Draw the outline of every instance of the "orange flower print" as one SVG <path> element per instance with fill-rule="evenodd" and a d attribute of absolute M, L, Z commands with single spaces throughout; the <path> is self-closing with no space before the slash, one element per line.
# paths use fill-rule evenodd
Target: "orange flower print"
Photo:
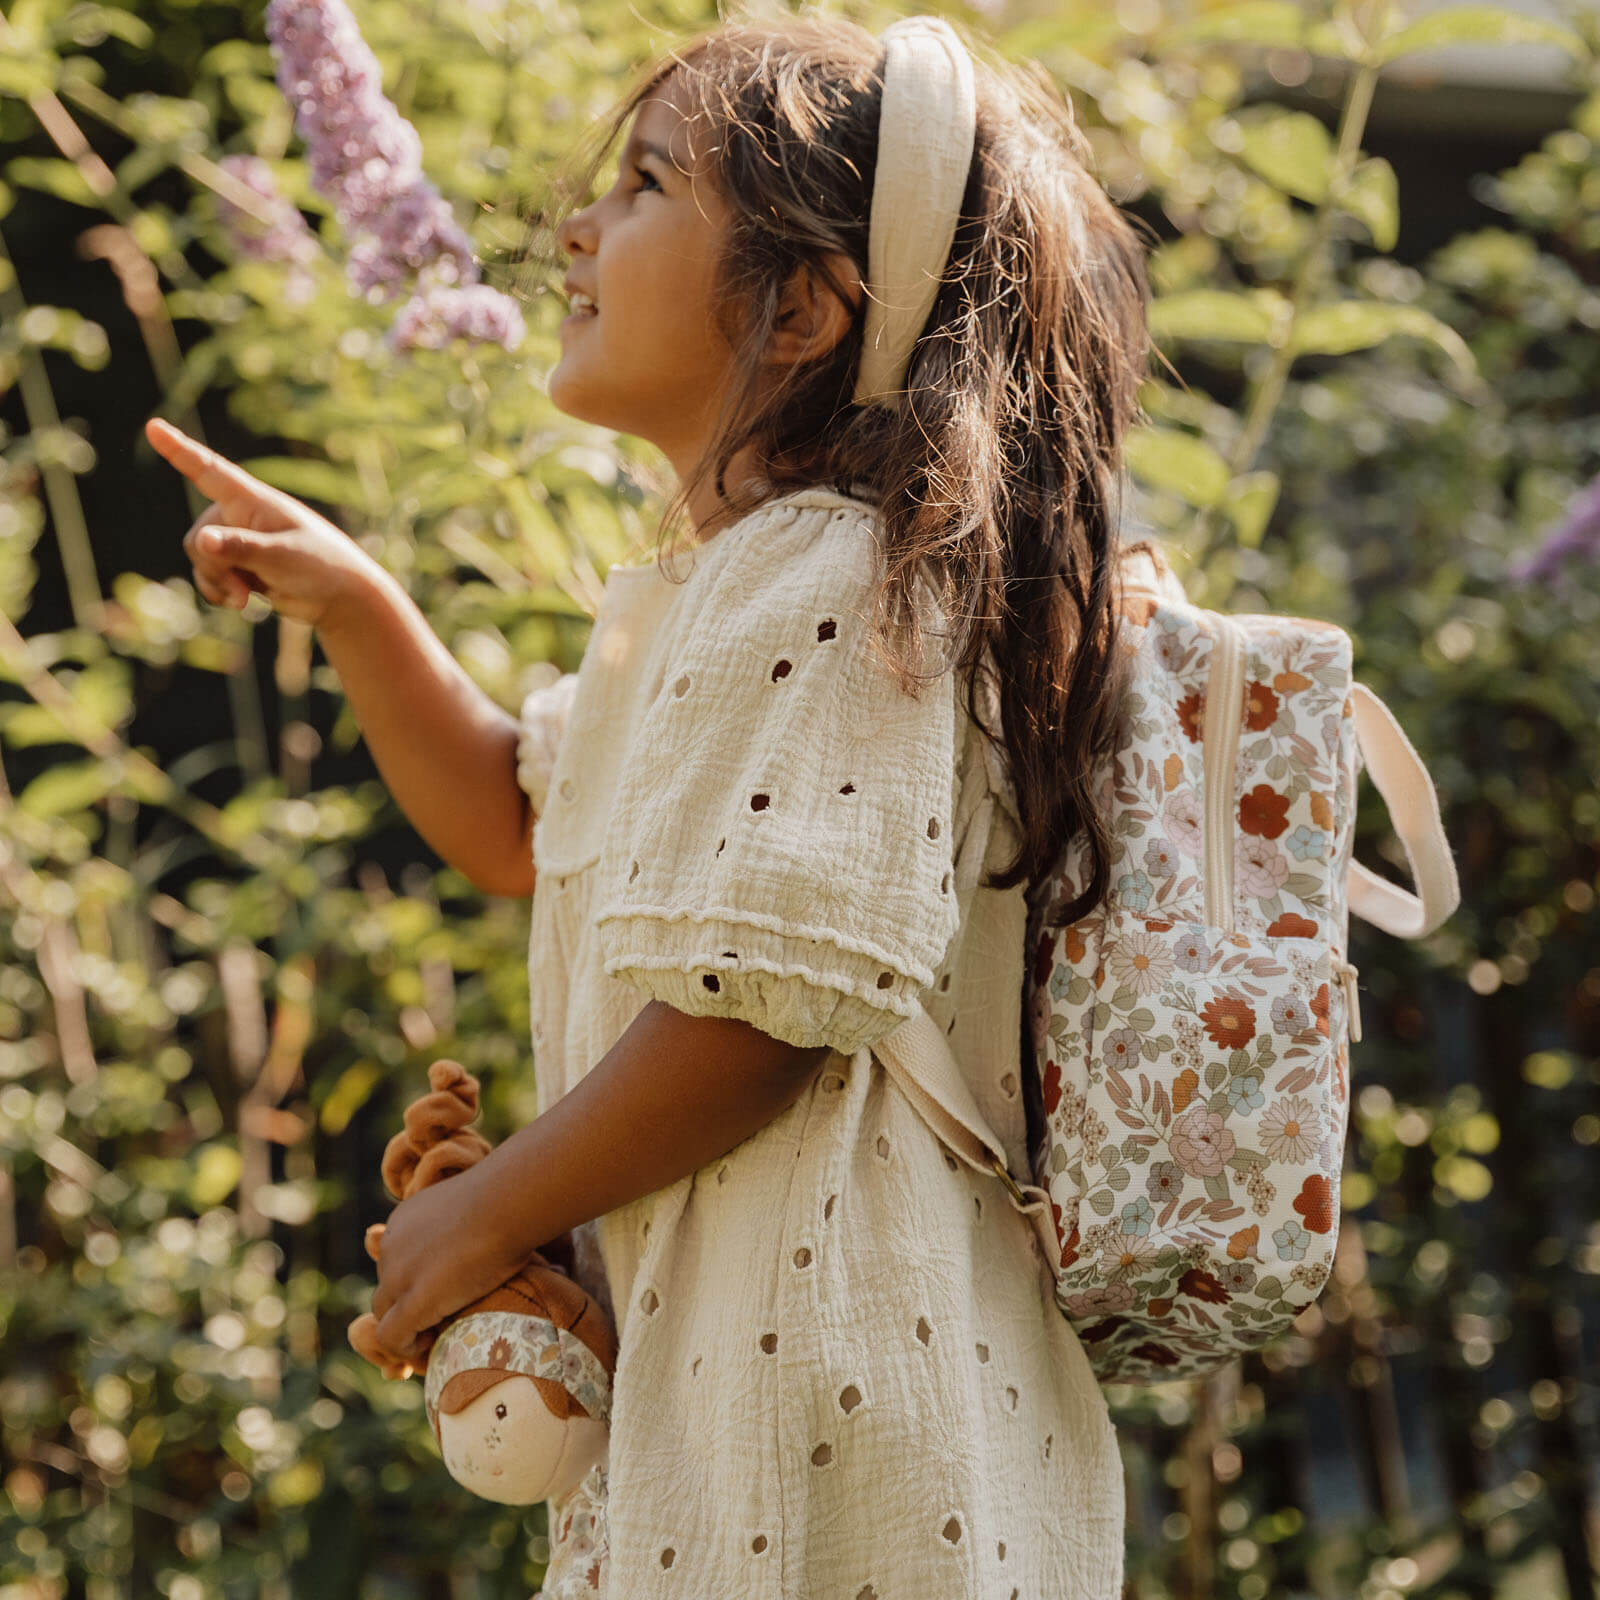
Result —
<path fill-rule="evenodd" d="M 1061 1099 L 1062 1085 L 1062 1077 L 1059 1063 L 1048 1059 L 1042 1085 L 1044 1105 L 1047 1115 L 1053 1115 Z"/>
<path fill-rule="evenodd" d="M 1231 1234 L 1227 1248 L 1230 1259 L 1238 1261 L 1257 1253 L 1257 1245 L 1259 1234 L 1259 1227 L 1255 1224 Z"/>
<path fill-rule="evenodd" d="M 1181 1113 L 1191 1102 L 1198 1086 L 1198 1074 L 1192 1069 L 1184 1069 L 1173 1082 L 1171 1093 L 1173 1115 Z"/>
<path fill-rule="evenodd" d="M 1310 1007 L 1317 1031 L 1325 1037 L 1329 1036 L 1330 1028 L 1329 1014 L 1330 1000 L 1329 984 L 1323 983 L 1312 998 Z"/>
<path fill-rule="evenodd" d="M 1278 696 L 1264 683 L 1252 681 L 1247 686 L 1245 696 L 1245 727 L 1251 731 L 1260 732 L 1270 728 L 1277 717 L 1279 708 Z"/>
<path fill-rule="evenodd" d="M 511 1354 L 511 1349 L 507 1340 L 502 1337 L 496 1338 L 491 1346 L 488 1356 L 488 1363 L 491 1368 L 503 1368 L 508 1365 Z"/>
<path fill-rule="evenodd" d="M 1073 963 L 1081 962 L 1086 955 L 1086 943 L 1080 930 L 1075 926 L 1070 926 L 1064 931 L 1063 942 L 1063 953 L 1066 960 Z"/>
<path fill-rule="evenodd" d="M 1267 784 L 1259 784 L 1241 799 L 1239 811 L 1239 823 L 1245 833 L 1276 840 L 1286 829 L 1290 799 L 1279 794 Z"/>
<path fill-rule="evenodd" d="M 1176 752 L 1172 752 L 1166 758 L 1163 769 L 1163 779 L 1165 787 L 1169 791 L 1175 788 L 1181 780 L 1183 773 L 1183 758 Z"/>
<path fill-rule="evenodd" d="M 1309 801 L 1312 820 L 1317 827 L 1330 831 L 1334 828 L 1334 820 L 1331 802 L 1328 796 L 1318 791 L 1312 791 L 1309 796 Z"/>
<path fill-rule="evenodd" d="M 1273 687 L 1279 695 L 1286 696 L 1300 691 L 1312 686 L 1312 680 L 1296 672 L 1286 671 L 1276 675 L 1273 680 Z"/>
<path fill-rule="evenodd" d="M 1256 1019 L 1253 1011 L 1244 998 L 1234 991 L 1225 991 L 1221 996 L 1211 1001 L 1202 1009 L 1201 1019 L 1207 1033 L 1217 1045 L 1230 1049 L 1247 1048 L 1256 1036 Z"/>
<path fill-rule="evenodd" d="M 1231 1297 L 1217 1278 L 1201 1269 L 1195 1267 L 1182 1275 L 1177 1286 L 1178 1292 L 1187 1294 L 1194 1298 L 1214 1304 L 1226 1304 Z"/>
<path fill-rule="evenodd" d="M 1205 695 L 1196 690 L 1180 700 L 1176 708 L 1182 730 L 1191 742 L 1200 742 L 1202 735 L 1202 720 L 1205 701 Z"/>
<path fill-rule="evenodd" d="M 1292 912 L 1284 912 L 1270 924 L 1266 931 L 1266 937 L 1316 938 L 1318 931 L 1316 922 Z"/>
<path fill-rule="evenodd" d="M 1319 1173 L 1307 1177 L 1298 1196 L 1294 1200 L 1293 1207 L 1304 1219 L 1305 1227 L 1311 1232 L 1327 1234 L 1333 1227 L 1333 1200 L 1329 1179 Z"/>

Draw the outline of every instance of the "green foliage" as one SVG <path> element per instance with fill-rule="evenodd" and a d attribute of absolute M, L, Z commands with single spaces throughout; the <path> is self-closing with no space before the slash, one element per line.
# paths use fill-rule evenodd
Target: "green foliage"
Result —
<path fill-rule="evenodd" d="M 1111 192 L 1159 206 L 1179 236 L 1154 254 L 1156 340 L 1185 376 L 1151 380 L 1130 460 L 1148 520 L 1168 540 L 1202 603 L 1331 617 L 1356 634 L 1360 675 L 1386 696 L 1436 775 L 1464 880 L 1462 913 L 1417 948 L 1356 931 L 1369 1040 L 1358 1046 L 1340 1273 L 1297 1334 L 1226 1384 L 1115 1396 L 1130 1477 L 1129 1572 L 1141 1595 L 1480 1594 L 1567 1538 L 1576 1485 L 1543 1467 L 1453 1483 L 1451 1517 L 1426 1526 L 1385 1488 L 1376 1515 L 1330 1531 L 1292 1498 L 1283 1429 L 1297 1391 L 1340 1394 L 1380 1431 L 1393 1363 L 1409 1347 L 1428 1351 L 1448 1460 L 1560 1461 L 1554 1438 L 1581 1388 L 1545 1361 L 1596 1269 L 1592 1183 L 1574 1206 L 1570 1163 L 1593 1146 L 1600 846 L 1600 585 L 1578 572 L 1559 594 L 1509 585 L 1505 570 L 1599 468 L 1600 300 L 1591 265 L 1600 234 L 1600 106 L 1590 33 L 1472 5 L 1409 20 L 1385 3 L 1170 4 L 1067 7 L 994 32 L 1002 51 L 1038 58 L 1071 94 Z M 484 1078 L 491 1139 L 533 1116 L 520 907 L 480 897 L 453 873 L 410 869 L 396 893 L 366 856 L 396 813 L 377 785 L 312 785 L 317 712 L 336 685 L 295 626 L 276 622 L 272 749 L 241 618 L 200 606 L 188 582 L 96 572 L 76 484 L 98 464 L 93 442 L 56 412 L 43 351 L 98 371 L 107 336 L 74 308 L 27 304 L 0 248 L 0 394 L 15 392 L 27 429 L 0 442 L 0 754 L 59 757 L 18 792 L 0 786 L 0 1397 L 7 1465 L 0 1505 L 0 1597 L 436 1594 L 525 1596 L 541 1577 L 543 1516 L 477 1501 L 442 1471 L 415 1385 L 383 1381 L 344 1340 L 373 1285 L 361 1224 L 383 1213 L 376 1160 L 431 1059 L 447 1053 Z M 663 487 L 655 453 L 556 413 L 539 382 L 557 345 L 549 295 L 531 295 L 527 348 L 390 354 L 383 311 L 345 292 L 335 221 L 310 186 L 258 25 L 168 0 L 113 6 L 18 0 L 0 24 L 0 225 L 30 190 L 120 225 L 118 271 L 175 419 L 216 388 L 242 424 L 283 445 L 247 466 L 293 493 L 325 501 L 407 586 L 477 682 L 513 708 L 537 663 L 580 659 L 600 572 L 649 540 Z M 378 0 L 356 11 L 493 281 L 568 152 L 613 103 L 621 73 L 715 8 L 601 3 L 435 8 Z M 1400 224 L 1394 172 L 1360 148 L 1378 67 L 1406 53 L 1460 41 L 1559 43 L 1590 92 L 1571 126 L 1491 186 L 1509 224 L 1455 240 L 1419 272 L 1390 259 Z M 223 154 L 263 155 L 328 247 L 302 300 L 269 264 L 234 258 L 215 206 Z M 173 667 L 228 677 L 237 737 L 159 768 L 130 743 L 132 722 Z M 1262 48 L 1336 57 L 1347 76 L 1339 127 L 1249 99 Z M 71 586 L 73 626 L 22 640 L 47 511 Z M 1402 864 L 1373 796 L 1363 794 L 1362 854 Z M 1498 1264 L 1474 1244 L 1488 1212 L 1507 1218 Z M 140 90 L 107 94 L 136 64 Z"/>

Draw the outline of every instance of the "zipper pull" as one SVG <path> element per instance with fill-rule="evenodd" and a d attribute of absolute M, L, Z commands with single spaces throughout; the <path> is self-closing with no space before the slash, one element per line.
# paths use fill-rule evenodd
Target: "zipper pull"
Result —
<path fill-rule="evenodd" d="M 1343 986 L 1346 998 L 1349 1035 L 1352 1042 L 1360 1042 L 1362 1036 L 1357 978 L 1359 969 L 1351 963 L 1340 961 L 1336 967 L 1336 972 Z"/>

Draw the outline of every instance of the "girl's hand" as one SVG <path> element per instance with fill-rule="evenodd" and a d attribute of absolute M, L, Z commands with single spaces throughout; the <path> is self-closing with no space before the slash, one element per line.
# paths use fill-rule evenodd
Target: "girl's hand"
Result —
<path fill-rule="evenodd" d="M 370 1310 L 379 1319 L 378 1336 L 387 1351 L 421 1369 L 432 1340 L 424 1337 L 456 1312 L 503 1285 L 525 1262 L 508 1259 L 493 1222 L 492 1202 L 483 1184 L 473 1182 L 486 1168 L 482 1162 L 399 1201 L 384 1226 L 377 1264 L 379 1281 Z"/>
<path fill-rule="evenodd" d="M 277 614 L 317 626 L 323 624 L 367 590 L 383 570 L 340 529 L 292 497 L 266 484 L 161 419 L 150 419 L 144 431 L 153 448 L 214 501 L 187 531 L 184 542 L 200 593 L 213 604 L 242 609 L 252 591 L 264 594 Z"/>

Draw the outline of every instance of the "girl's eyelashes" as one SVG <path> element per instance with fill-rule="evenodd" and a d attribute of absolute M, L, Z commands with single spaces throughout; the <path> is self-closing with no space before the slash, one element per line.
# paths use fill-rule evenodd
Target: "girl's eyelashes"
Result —
<path fill-rule="evenodd" d="M 648 170 L 636 164 L 632 170 L 642 179 L 646 180 L 657 189 L 661 190 L 661 185 Z"/>

